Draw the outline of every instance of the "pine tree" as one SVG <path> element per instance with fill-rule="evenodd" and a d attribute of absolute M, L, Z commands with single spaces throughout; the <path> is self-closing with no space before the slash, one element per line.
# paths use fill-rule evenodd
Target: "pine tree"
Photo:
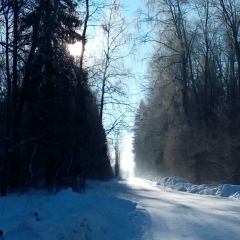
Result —
<path fill-rule="evenodd" d="M 10 112 L 6 120 L 13 119 L 8 127 L 9 131 L 8 135 L 9 143 L 5 144 L 6 154 L 2 172 L 6 173 L 2 176 L 1 183 L 2 195 L 6 195 L 7 187 L 23 191 L 28 187 L 32 186 L 58 189 L 64 186 L 74 186 L 78 176 L 83 179 L 91 175 L 103 178 L 111 177 L 110 164 L 107 154 L 106 138 L 104 134 L 99 134 L 99 144 L 91 145 L 92 149 L 88 146 L 95 137 L 91 131 L 104 132 L 100 120 L 92 94 L 87 85 L 87 73 L 78 67 L 69 55 L 67 48 L 68 44 L 83 40 L 78 31 L 82 23 L 76 10 L 77 6 L 72 0 L 40 0 L 35 2 L 33 6 L 23 4 L 18 10 L 16 26 L 16 33 L 22 34 L 17 37 L 17 43 L 7 45 L 13 52 L 13 64 L 9 71 L 12 75 L 13 82 L 15 73 L 18 79 L 16 87 L 15 110 Z M 98 162 L 96 156 L 91 153 L 96 151 Z M 10 105 L 6 105 L 8 111 Z M 10 89 L 11 95 L 14 90 Z M 93 169 L 98 173 L 93 173 Z M 89 121 L 92 116 L 93 120 Z"/>

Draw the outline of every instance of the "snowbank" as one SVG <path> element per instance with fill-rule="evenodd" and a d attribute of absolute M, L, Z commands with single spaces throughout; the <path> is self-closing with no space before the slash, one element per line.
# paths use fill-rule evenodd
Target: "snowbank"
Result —
<path fill-rule="evenodd" d="M 240 185 L 234 185 L 226 184 L 213 186 L 205 184 L 201 185 L 196 185 L 189 182 L 185 179 L 176 177 L 166 177 L 162 178 L 154 178 L 150 179 L 155 182 L 158 186 L 159 185 L 179 191 L 187 192 L 195 194 L 216 195 L 221 197 L 225 197 L 234 198 L 240 199 Z"/>
<path fill-rule="evenodd" d="M 143 229 L 139 223 L 145 216 L 144 212 L 137 208 L 137 204 L 127 200 L 121 199 L 111 194 L 107 194 L 107 190 L 104 187 L 104 183 L 98 183 L 97 188 L 93 186 L 97 183 L 93 183 L 91 188 L 83 194 L 73 192 L 70 188 L 62 191 L 56 194 L 51 194 L 47 192 L 32 192 L 22 195 L 10 195 L 6 197 L 0 197 L 0 228 L 4 234 L 4 239 L 9 240 L 92 240 L 123 240 L 132 239 L 142 233 Z M 115 183 L 108 183 L 107 187 L 110 188 L 110 185 Z"/>

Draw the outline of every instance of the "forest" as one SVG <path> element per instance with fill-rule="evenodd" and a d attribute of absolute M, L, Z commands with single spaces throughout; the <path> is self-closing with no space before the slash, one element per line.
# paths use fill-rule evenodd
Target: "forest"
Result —
<path fill-rule="evenodd" d="M 147 0 L 147 10 L 139 12 L 140 18 L 139 22 L 145 25 L 148 30 L 141 40 L 143 42 L 150 42 L 155 47 L 149 59 L 146 83 L 144 87 L 147 93 L 145 98 L 139 105 L 135 118 L 133 143 L 137 175 L 156 174 L 167 176 L 171 175 L 183 177 L 195 183 L 227 183 L 240 184 L 240 110 L 240 2 L 236 0 Z"/>
<path fill-rule="evenodd" d="M 117 64 L 117 54 L 113 55 L 110 47 L 107 48 L 109 53 L 104 52 L 104 57 L 100 63 L 94 63 L 92 68 L 86 67 L 86 63 L 90 58 L 85 52 L 88 39 L 88 28 L 91 24 L 90 20 L 102 15 L 102 19 L 97 19 L 100 27 L 109 44 L 115 39 L 116 44 L 114 49 L 121 45 L 113 35 L 109 26 L 119 27 L 124 26 L 119 18 L 123 20 L 118 12 L 120 1 L 113 1 L 107 4 L 103 2 L 95 3 L 83 0 L 79 1 L 67 0 L 2 0 L 0 7 L 0 111 L 0 192 L 3 197 L 9 192 L 17 191 L 23 193 L 32 188 L 58 191 L 62 188 L 67 187 L 82 189 L 87 178 L 105 180 L 113 177 L 113 172 L 110 161 L 107 137 L 108 132 L 103 126 L 105 99 L 111 88 L 114 93 L 120 94 L 114 84 L 110 85 L 109 69 L 115 66 L 110 62 L 114 56 Z M 77 58 L 70 55 L 68 46 L 79 41 L 82 45 Z M 102 87 L 100 92 L 101 98 L 90 88 L 98 79 Z M 103 11 L 106 7 L 111 14 L 105 15 Z M 112 130 L 118 124 L 116 120 Z"/>
<path fill-rule="evenodd" d="M 128 23 L 122 13 L 125 9 L 121 0 L 102 1 L 98 0 L 3 0 L 0 5 L 0 194 L 4 196 L 11 192 L 25 192 L 32 188 L 58 191 L 69 186 L 78 190 L 83 190 L 87 178 L 106 180 L 118 175 L 120 170 L 122 132 L 133 127 L 133 149 L 136 175 L 143 176 L 150 174 L 168 176 L 172 175 L 186 178 L 195 183 L 227 183 L 240 184 L 240 113 L 240 2 L 236 0 L 145 0 L 146 8 L 137 10 L 137 18 Z M 136 67 L 129 64 L 129 59 L 136 52 L 149 63 L 144 77 L 136 74 Z M 142 87 L 145 94 L 139 94 L 142 99 L 136 108 L 132 105 L 129 95 L 135 91 L 130 88 L 132 80 L 137 80 Z M 70 55 L 69 46 L 75 43 L 81 43 L 76 56 Z M 139 50 L 146 44 L 154 49 L 147 56 Z M 115 169 L 113 169 L 112 152 L 115 159 Z M 134 114 L 135 118 L 132 125 L 131 119 Z"/>

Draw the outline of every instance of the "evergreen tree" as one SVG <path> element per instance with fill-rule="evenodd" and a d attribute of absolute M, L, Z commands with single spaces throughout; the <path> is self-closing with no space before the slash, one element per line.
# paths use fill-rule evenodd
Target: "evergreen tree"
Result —
<path fill-rule="evenodd" d="M 8 141 L 3 148 L 3 163 L 1 183 L 1 195 L 6 195 L 7 188 L 24 190 L 28 187 L 32 186 L 58 189 L 64 186 L 75 186 L 77 177 L 81 178 L 82 186 L 88 176 L 104 179 L 111 176 L 111 168 L 107 153 L 106 139 L 95 102 L 87 83 L 87 74 L 74 63 L 67 50 L 68 44 L 83 40 L 78 31 L 82 23 L 76 10 L 77 6 L 72 0 L 38 0 L 31 7 L 27 1 L 18 8 L 16 15 L 16 30 L 17 42 L 10 43 L 11 35 L 5 35 L 8 40 L 1 45 L 5 48 L 7 58 L 12 65 L 8 62 L 10 79 L 9 87 L 11 92 L 3 99 L 2 103 L 10 101 L 6 106 L 7 115 L 5 128 Z M 97 144 L 92 144 L 93 140 L 99 140 Z M 18 80 L 14 84 L 15 74 Z M 14 111 L 9 110 L 12 104 Z M 7 48 L 11 53 L 7 52 Z"/>

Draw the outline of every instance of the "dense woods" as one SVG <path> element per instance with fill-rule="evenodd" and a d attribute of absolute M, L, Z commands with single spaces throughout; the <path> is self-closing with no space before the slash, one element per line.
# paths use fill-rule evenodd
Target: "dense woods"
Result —
<path fill-rule="evenodd" d="M 76 187 L 76 178 L 81 179 L 82 187 L 87 177 L 99 179 L 109 179 L 112 174 L 105 135 L 95 98 L 89 87 L 88 80 L 88 73 L 84 68 L 82 63 L 71 57 L 68 51 L 68 44 L 78 41 L 82 41 L 83 45 L 86 44 L 86 34 L 80 34 L 84 26 L 84 16 L 78 13 L 76 2 L 71 0 L 22 0 L 7 0 L 1 1 L 0 10 L 0 92 L 0 178 L 1 195 L 6 195 L 8 191 L 17 190 L 23 192 L 32 187 L 49 189 L 59 189 L 66 186 Z M 86 1 L 80 1 L 83 7 Z M 88 8 L 81 10 L 86 12 Z M 84 51 L 80 56 L 84 57 Z"/>
<path fill-rule="evenodd" d="M 149 61 L 147 95 L 145 99 L 140 104 L 135 118 L 134 137 L 133 141 L 137 174 L 151 173 L 152 174 L 175 175 L 187 178 L 196 183 L 217 183 L 224 182 L 240 184 L 240 127 L 239 123 L 240 117 L 240 37 L 239 29 L 240 25 L 240 1 L 234 0 L 152 0 L 147 2 L 148 12 L 141 11 L 141 22 L 147 24 L 149 31 L 141 40 L 154 43 L 154 53 Z"/>
<path fill-rule="evenodd" d="M 5 195 L 10 191 L 27 191 L 30 187 L 52 190 L 58 190 L 64 187 L 83 188 L 86 178 L 108 179 L 113 176 L 107 139 L 112 143 L 116 161 L 115 174 L 119 174 L 121 153 L 120 146 L 122 130 L 132 125 L 126 121 L 133 109 L 128 98 L 128 82 L 134 77 L 124 61 L 132 52 L 131 46 L 126 47 L 133 35 L 128 31 L 130 26 L 122 14 L 121 0 L 104 1 L 74 0 L 3 0 L 0 4 L 0 167 L 0 187 L 1 195 Z M 147 33 L 139 38 L 142 42 L 151 44 L 154 48 L 148 63 L 147 82 L 144 90 L 147 94 L 139 105 L 135 118 L 133 144 L 137 175 L 145 173 L 182 176 L 196 183 L 240 183 L 240 53 L 240 2 L 235 0 L 146 0 L 147 11 L 139 11 L 139 22 Z M 86 54 L 89 37 L 96 30 L 98 45 L 91 53 Z M 79 41 L 82 46 L 77 57 L 70 56 L 68 46 Z M 97 29 L 89 30 L 94 25 Z"/>

